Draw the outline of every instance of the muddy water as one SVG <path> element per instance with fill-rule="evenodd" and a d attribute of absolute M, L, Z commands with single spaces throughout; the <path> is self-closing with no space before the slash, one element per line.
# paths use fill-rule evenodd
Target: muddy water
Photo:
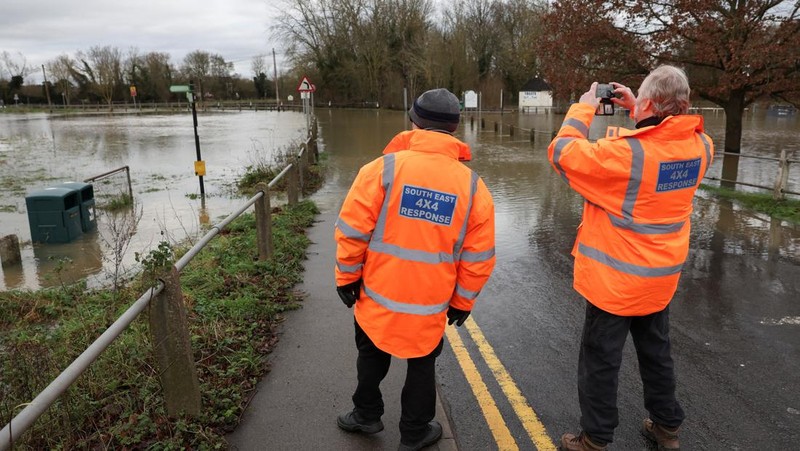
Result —
<path fill-rule="evenodd" d="M 3 269 L 0 289 L 49 286 L 84 278 L 91 284 L 106 283 L 111 273 L 122 273 L 135 266 L 134 253 L 154 249 L 161 240 L 174 241 L 196 235 L 202 225 L 213 224 L 230 213 L 244 198 L 236 194 L 233 185 L 248 166 L 270 161 L 275 150 L 283 151 L 292 146 L 298 146 L 307 133 L 303 114 L 288 112 L 238 112 L 214 114 L 201 114 L 197 120 L 202 160 L 206 161 L 207 174 L 204 178 L 205 202 L 199 196 L 199 179 L 193 174 L 196 154 L 191 114 L 165 115 L 107 115 L 72 117 L 49 117 L 45 115 L 0 115 L 0 236 L 16 234 L 22 243 L 22 265 Z M 27 192 L 67 181 L 80 181 L 128 165 L 136 206 L 133 211 L 116 215 L 97 209 L 98 230 L 85 234 L 69 244 L 31 244 L 25 199 Z M 98 204 L 128 190 L 126 175 L 121 173 L 93 184 Z M 118 271 L 111 248 L 128 242 Z M 132 239 L 124 240 L 125 230 L 131 230 Z"/>
<path fill-rule="evenodd" d="M 39 287 L 87 276 L 92 284 L 104 281 L 115 268 L 109 249 L 121 241 L 119 230 L 141 215 L 123 261 L 123 269 L 134 267 L 133 253 L 153 248 L 162 238 L 172 241 L 195 235 L 202 224 L 215 223 L 243 200 L 231 186 L 247 167 L 270 159 L 273 150 L 297 144 L 305 135 L 305 119 L 301 113 L 235 112 L 218 114 L 200 114 L 198 131 L 202 156 L 207 165 L 205 203 L 198 198 L 199 183 L 193 172 L 195 153 L 191 115 L 128 115 L 54 118 L 43 115 L 0 115 L 0 235 L 17 234 L 23 243 L 23 266 L 4 268 L 0 288 Z M 484 177 L 497 203 L 498 251 L 512 257 L 533 250 L 551 240 L 571 240 L 582 202 L 553 176 L 545 155 L 550 132 L 559 126 L 563 116 L 542 114 L 509 115 L 485 114 L 466 118 L 457 135 L 472 145 L 476 160 L 471 165 Z M 125 165 L 129 166 L 137 210 L 117 217 L 98 209 L 98 229 L 69 244 L 43 245 L 31 243 L 24 195 L 29 191 L 64 181 L 79 181 Z M 323 150 L 330 154 L 327 185 L 314 198 L 323 205 L 337 206 L 361 164 L 373 159 L 396 132 L 408 126 L 403 113 L 377 110 L 356 111 L 317 109 Z M 698 246 L 721 252 L 796 259 L 800 248 L 800 234 L 795 227 L 700 196 L 696 207 L 694 233 Z M 745 117 L 744 153 L 774 156 L 783 148 L 800 156 L 800 119 L 776 118 L 756 114 Z M 777 164 L 759 160 L 742 160 L 739 176 L 753 183 L 772 185 Z M 94 184 L 98 201 L 127 189 L 124 173 Z M 706 115 L 706 128 L 721 145 L 724 116 L 712 113 Z M 494 133 L 494 122 L 540 131 L 532 144 L 527 133 Z M 625 117 L 596 119 L 589 137 L 599 137 L 608 123 L 625 124 Z M 794 168 L 789 189 L 800 191 L 800 168 Z M 718 158 L 709 174 L 718 176 L 721 165 Z M 723 241 L 712 239 L 717 233 L 726 235 Z M 64 257 L 71 259 L 72 263 L 59 262 Z"/>

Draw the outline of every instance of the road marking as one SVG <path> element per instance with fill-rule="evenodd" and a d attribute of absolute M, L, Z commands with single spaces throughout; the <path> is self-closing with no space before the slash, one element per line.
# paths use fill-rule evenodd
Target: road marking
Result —
<path fill-rule="evenodd" d="M 759 322 L 763 325 L 800 325 L 800 317 L 784 317 L 778 320 L 772 319 L 765 319 Z"/>
<path fill-rule="evenodd" d="M 475 365 L 468 353 L 459 334 L 454 327 L 446 327 L 446 336 L 464 374 L 477 400 L 497 445 L 500 450 L 519 450 L 518 446 L 501 415 L 497 406 Z"/>
<path fill-rule="evenodd" d="M 495 377 L 518 417 L 538 450 L 556 450 L 555 446 L 549 437 L 544 427 L 520 390 L 498 358 L 473 318 L 469 317 L 466 322 L 466 328 Z"/>

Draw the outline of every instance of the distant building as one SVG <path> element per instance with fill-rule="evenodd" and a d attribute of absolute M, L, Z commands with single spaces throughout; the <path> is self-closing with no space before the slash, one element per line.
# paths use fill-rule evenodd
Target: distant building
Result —
<path fill-rule="evenodd" d="M 774 104 L 769 106 L 767 113 L 768 116 L 784 117 L 793 116 L 796 114 L 797 110 L 793 105 L 778 104 Z"/>
<path fill-rule="evenodd" d="M 519 112 L 528 112 L 549 111 L 553 106 L 552 88 L 548 83 L 539 77 L 536 77 L 529 80 L 521 89 L 519 93 Z"/>

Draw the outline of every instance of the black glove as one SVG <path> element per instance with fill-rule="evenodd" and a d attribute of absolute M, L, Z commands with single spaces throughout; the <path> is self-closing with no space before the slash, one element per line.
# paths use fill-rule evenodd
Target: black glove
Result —
<path fill-rule="evenodd" d="M 469 316 L 471 312 L 469 311 L 461 310 L 451 306 L 449 306 L 447 313 L 448 321 L 448 325 L 452 325 L 455 321 L 456 326 L 460 327 Z"/>
<path fill-rule="evenodd" d="M 355 282 L 341 286 L 337 286 L 337 292 L 339 296 L 345 305 L 350 309 L 359 298 L 360 294 L 360 288 L 362 283 L 362 279 L 360 279 Z"/>

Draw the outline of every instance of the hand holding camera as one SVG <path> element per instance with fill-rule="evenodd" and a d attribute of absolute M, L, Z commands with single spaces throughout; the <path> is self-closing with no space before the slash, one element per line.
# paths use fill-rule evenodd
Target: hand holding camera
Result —
<path fill-rule="evenodd" d="M 595 112 L 595 115 L 614 115 L 614 104 L 613 100 L 617 95 L 615 92 L 615 87 L 611 84 L 597 84 L 595 91 L 595 96 L 599 99 L 599 103 Z"/>
<path fill-rule="evenodd" d="M 635 104 L 635 97 L 630 89 L 621 84 L 615 82 L 607 83 L 600 83 L 594 82 L 589 90 L 580 97 L 580 102 L 593 106 L 595 109 L 595 115 L 614 115 L 614 105 L 629 109 L 633 109 Z"/>

